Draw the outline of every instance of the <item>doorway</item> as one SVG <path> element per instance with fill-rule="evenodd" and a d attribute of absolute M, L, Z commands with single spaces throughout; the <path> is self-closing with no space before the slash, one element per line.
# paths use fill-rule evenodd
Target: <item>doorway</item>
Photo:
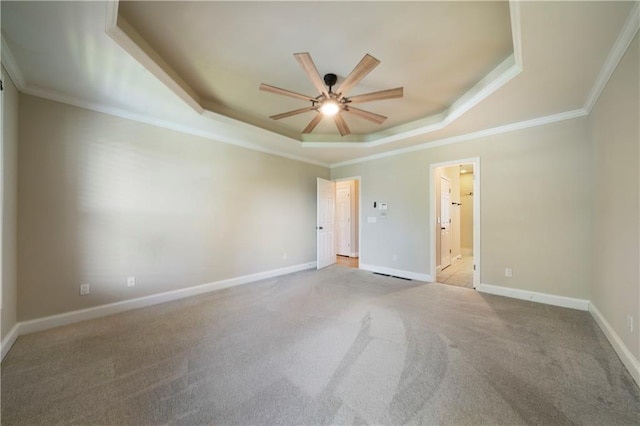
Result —
<path fill-rule="evenodd" d="M 430 171 L 431 181 L 431 272 L 435 282 L 462 287 L 476 288 L 480 283 L 479 240 L 480 232 L 479 211 L 479 158 L 472 158 L 443 163 L 433 164 Z"/>
<path fill-rule="evenodd" d="M 330 181 L 318 179 L 318 221 L 317 225 L 318 243 L 317 251 L 318 255 L 318 269 L 336 263 L 348 267 L 359 268 L 360 214 L 360 177 L 355 177 Z"/>

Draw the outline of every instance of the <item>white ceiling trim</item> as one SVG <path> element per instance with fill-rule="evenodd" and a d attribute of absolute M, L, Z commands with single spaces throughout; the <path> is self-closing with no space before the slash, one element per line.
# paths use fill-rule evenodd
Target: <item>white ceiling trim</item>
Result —
<path fill-rule="evenodd" d="M 118 1 L 111 1 L 107 3 L 107 10 L 105 28 L 106 33 L 121 47 L 157 78 L 175 94 L 200 115 L 204 110 L 201 104 L 201 100 L 197 94 L 164 60 L 135 30 L 128 22 L 118 15 Z"/>
<path fill-rule="evenodd" d="M 515 59 L 515 63 L 520 65 L 521 67 L 523 66 L 522 47 L 522 42 L 520 10 L 520 0 L 509 0 L 510 14 L 511 23 L 512 27 L 512 37 L 513 47 Z"/>
<path fill-rule="evenodd" d="M 583 108 L 575 110 L 561 113 L 537 118 L 474 132 L 433 141 L 409 147 L 372 155 L 352 160 L 331 164 L 330 168 L 335 168 L 369 161 L 403 154 L 418 151 L 459 143 L 480 138 L 514 131 L 548 124 L 556 122 L 587 116 L 588 112 Z"/>
<path fill-rule="evenodd" d="M 303 135 L 302 146 L 306 148 L 332 148 L 336 147 L 351 148 L 365 148 L 374 147 L 398 141 L 403 139 L 427 134 L 444 128 L 497 90 L 513 78 L 523 71 L 523 61 L 521 35 L 520 0 L 509 0 L 510 14 L 512 33 L 513 53 L 445 111 L 403 126 L 395 127 L 399 132 L 388 136 L 389 131 L 393 132 L 394 128 L 384 132 L 375 133 L 367 137 L 365 142 L 345 142 L 337 141 L 329 142 L 311 141 L 312 136 L 308 134 L 306 142 Z M 415 127 L 416 123 L 420 123 L 420 127 Z"/>
<path fill-rule="evenodd" d="M 368 135 L 361 141 L 342 142 L 341 140 L 332 140 L 333 135 L 322 135 L 308 136 L 316 141 L 305 140 L 304 134 L 300 139 L 292 139 L 305 148 L 351 148 L 358 147 L 367 148 L 391 143 L 415 136 L 422 135 L 442 129 L 496 91 L 522 71 L 522 58 L 521 45 L 520 8 L 517 0 L 510 0 L 510 15 L 514 53 L 505 60 L 457 100 L 444 112 L 381 132 Z M 118 1 L 112 1 L 107 4 L 106 33 L 127 52 L 198 113 L 202 114 L 206 111 L 214 113 L 206 115 L 217 120 L 221 115 L 209 110 L 197 94 L 155 51 L 118 13 Z M 231 118 L 234 123 L 256 133 L 256 137 L 275 133 Z M 356 134 L 351 138 L 358 138 Z M 324 141 L 317 141 L 318 137 Z"/>
<path fill-rule="evenodd" d="M 516 55 L 512 54 L 459 99 L 445 112 L 420 120 L 421 124 L 426 122 L 430 124 L 386 137 L 381 137 L 382 133 L 372 134 L 370 138 L 374 140 L 367 142 L 302 142 L 302 146 L 306 148 L 366 148 L 375 147 L 403 140 L 407 138 L 424 135 L 444 128 L 497 90 L 521 72 L 523 68 L 515 62 Z M 410 127 L 414 123 L 410 123 L 405 127 Z M 386 133 L 394 130 L 389 129 Z M 399 126 L 401 129 L 406 126 Z"/>
<path fill-rule="evenodd" d="M 5 37 L 1 37 L 1 61 L 18 90 L 21 90 L 25 88 L 27 84 L 22 72 L 15 59 L 4 38 Z"/>
<path fill-rule="evenodd" d="M 58 92 L 36 87 L 31 85 L 19 90 L 26 94 L 78 107 L 85 109 L 155 126 L 183 133 L 205 138 L 211 140 L 273 155 L 293 160 L 307 163 L 324 167 L 329 167 L 329 164 L 309 158 L 294 155 L 266 148 L 260 145 L 251 143 L 237 138 L 231 137 L 223 133 L 182 124 L 167 120 L 160 119 L 149 115 L 134 113 L 130 111 L 97 103 L 83 101 L 76 98 L 63 95 Z"/>
<path fill-rule="evenodd" d="M 640 28 L 640 3 L 636 2 L 622 29 L 599 74 L 594 85 L 588 95 L 584 107 L 590 113 L 598 99 L 615 70 L 618 64 L 626 52 L 630 44 Z"/>

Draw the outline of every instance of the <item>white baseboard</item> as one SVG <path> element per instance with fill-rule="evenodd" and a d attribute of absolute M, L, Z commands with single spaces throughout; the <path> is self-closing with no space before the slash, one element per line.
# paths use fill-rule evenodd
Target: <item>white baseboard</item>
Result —
<path fill-rule="evenodd" d="M 585 299 L 581 299 L 531 291 L 481 283 L 477 288 L 478 291 L 485 293 L 513 298 L 562 307 L 586 311 L 589 309 L 589 301 Z"/>
<path fill-rule="evenodd" d="M 0 351 L 1 355 L 0 356 L 0 360 L 4 359 L 4 358 L 11 348 L 19 336 L 19 323 L 16 323 L 11 329 L 5 338 L 1 340 L 0 347 L 1 345 Z"/>
<path fill-rule="evenodd" d="M 597 308 L 590 301 L 589 306 L 589 311 L 596 322 L 605 335 L 623 363 L 639 386 L 640 386 L 640 361 L 633 356 L 622 340 Z"/>
<path fill-rule="evenodd" d="M 421 281 L 432 282 L 432 277 L 428 274 L 419 273 L 378 266 L 365 264 L 360 263 L 359 267 L 360 269 L 372 272 L 375 272 L 394 276 L 416 280 Z"/>
<path fill-rule="evenodd" d="M 310 269 L 316 268 L 316 262 L 301 264 L 228 279 L 171 291 L 103 305 L 21 322 L 16 325 L 2 343 L 2 358 L 7 353 L 19 335 L 31 333 L 82 321 L 106 316 L 130 310 L 154 305 L 244 284 Z"/>

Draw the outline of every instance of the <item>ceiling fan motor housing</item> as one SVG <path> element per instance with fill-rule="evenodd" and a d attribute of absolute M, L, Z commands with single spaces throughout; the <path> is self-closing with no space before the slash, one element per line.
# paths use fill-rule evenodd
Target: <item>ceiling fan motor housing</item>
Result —
<path fill-rule="evenodd" d="M 331 88 L 331 87 L 335 85 L 337 81 L 337 75 L 332 73 L 329 73 L 324 75 L 324 81 L 327 86 Z"/>

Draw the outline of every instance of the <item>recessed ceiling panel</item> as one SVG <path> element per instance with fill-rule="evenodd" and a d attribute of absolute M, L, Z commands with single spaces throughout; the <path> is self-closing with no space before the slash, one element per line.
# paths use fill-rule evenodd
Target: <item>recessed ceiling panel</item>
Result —
<path fill-rule="evenodd" d="M 353 134 L 364 136 L 428 117 L 443 111 L 463 95 L 513 52 L 509 7 L 509 2 L 175 2 L 125 1 L 119 4 L 119 14 L 197 94 L 204 107 L 218 113 L 289 136 L 298 137 L 316 112 L 310 112 L 274 121 L 268 116 L 308 106 L 310 102 L 258 91 L 261 82 L 314 97 L 319 94 L 294 58 L 293 53 L 309 51 L 321 75 L 332 72 L 338 76 L 338 86 L 367 52 L 382 62 L 349 92 L 350 96 L 404 86 L 404 98 L 361 103 L 360 108 L 389 117 L 381 126 L 350 114 L 345 118 Z M 315 129 L 314 134 L 339 135 L 333 122 L 325 117 Z"/>

